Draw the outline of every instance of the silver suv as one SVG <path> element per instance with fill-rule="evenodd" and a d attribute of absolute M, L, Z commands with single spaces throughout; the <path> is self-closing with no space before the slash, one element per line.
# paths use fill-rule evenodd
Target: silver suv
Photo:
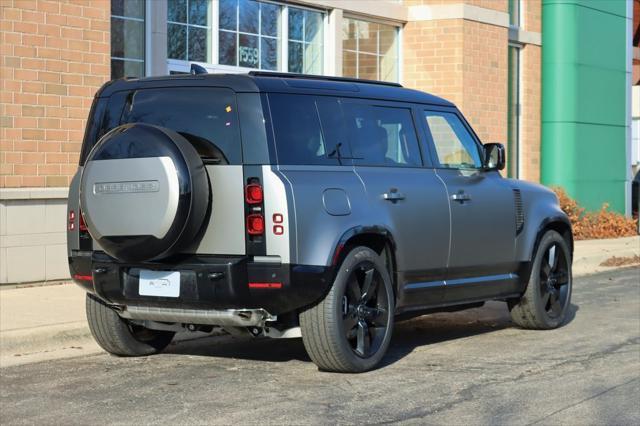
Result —
<path fill-rule="evenodd" d="M 72 278 L 87 291 L 87 319 L 96 341 L 109 353 L 124 356 L 149 355 L 165 349 L 177 331 L 222 328 L 229 332 L 271 337 L 302 337 L 307 353 L 321 370 L 362 373 L 376 366 L 386 354 L 396 317 L 407 318 L 429 312 L 477 307 L 489 300 L 507 301 L 514 323 L 526 328 L 550 329 L 563 324 L 571 297 L 572 230 L 553 193 L 538 185 L 503 178 L 504 150 L 501 144 L 482 144 L 455 105 L 441 98 L 388 83 L 338 78 L 253 72 L 246 75 L 198 75 L 111 81 L 99 90 L 94 100 L 86 130 L 79 168 L 70 188 L 68 215 L 68 254 Z"/>

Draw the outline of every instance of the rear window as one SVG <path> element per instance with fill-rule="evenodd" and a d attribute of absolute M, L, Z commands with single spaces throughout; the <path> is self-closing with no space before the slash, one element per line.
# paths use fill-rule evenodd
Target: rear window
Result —
<path fill-rule="evenodd" d="M 132 92 L 115 93 L 110 97 L 102 123 L 102 127 L 90 145 L 94 144 L 100 137 L 113 128 L 126 123 L 144 123 L 156 125 L 174 130 L 189 140 L 203 157 L 222 164 L 242 164 L 242 150 L 240 139 L 235 93 L 229 89 L 211 88 L 197 88 L 170 88 L 144 89 Z M 83 149 L 83 161 L 89 149 Z"/>

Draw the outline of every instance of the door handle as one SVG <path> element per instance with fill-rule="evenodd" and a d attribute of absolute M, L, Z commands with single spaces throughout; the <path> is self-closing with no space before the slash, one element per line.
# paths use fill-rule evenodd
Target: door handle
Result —
<path fill-rule="evenodd" d="M 405 194 L 398 192 L 397 188 L 393 188 L 389 190 L 391 191 L 382 194 L 383 199 L 384 199 L 388 201 L 394 202 L 405 199 Z"/>
<path fill-rule="evenodd" d="M 451 195 L 451 200 L 463 203 L 466 201 L 470 201 L 471 199 L 471 197 L 467 194 L 463 192 L 459 192 Z"/>

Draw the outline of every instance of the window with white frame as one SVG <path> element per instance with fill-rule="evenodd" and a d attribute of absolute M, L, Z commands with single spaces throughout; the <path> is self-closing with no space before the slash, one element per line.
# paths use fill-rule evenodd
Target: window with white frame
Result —
<path fill-rule="evenodd" d="M 219 27 L 218 36 L 219 64 L 268 70 L 281 70 L 281 53 L 280 44 L 281 22 L 281 6 L 277 4 L 247 0 L 219 0 Z"/>
<path fill-rule="evenodd" d="M 167 58 L 172 59 L 200 62 L 211 62 L 211 0 L 168 0 L 167 31 Z"/>
<path fill-rule="evenodd" d="M 189 72 L 189 62 L 200 62 L 211 72 L 218 70 L 230 71 L 248 69 L 257 69 L 301 73 L 324 74 L 324 44 L 326 12 L 301 6 L 293 6 L 268 0 L 168 0 L 167 43 L 169 73 Z"/>
<path fill-rule="evenodd" d="M 324 15 L 320 12 L 310 10 L 288 7 L 288 71 L 295 73 L 321 74 L 323 70 L 323 21 Z"/>
<path fill-rule="evenodd" d="M 348 18 L 344 18 L 342 29 L 343 55 L 343 76 L 348 77 L 397 82 L 399 78 L 399 52 L 398 27 L 395 26 Z"/>
<path fill-rule="evenodd" d="M 111 78 L 132 77 L 143 77 L 145 73 L 145 0 L 111 0 Z"/>

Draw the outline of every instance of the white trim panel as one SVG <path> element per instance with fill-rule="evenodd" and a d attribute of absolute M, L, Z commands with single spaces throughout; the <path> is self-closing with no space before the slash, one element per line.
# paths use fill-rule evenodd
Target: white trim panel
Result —
<path fill-rule="evenodd" d="M 50 187 L 48 188 L 0 188 L 0 200 L 20 200 L 43 199 L 67 199 L 68 197 L 69 187 Z"/>
<path fill-rule="evenodd" d="M 509 42 L 515 42 L 521 44 L 530 44 L 540 46 L 542 45 L 541 33 L 535 32 L 526 31 L 520 28 L 510 27 L 509 30 Z"/>
<path fill-rule="evenodd" d="M 234 255 L 242 255 L 246 254 L 245 234 L 243 167 L 238 165 L 216 165 L 206 167 L 211 187 L 212 209 L 209 223 L 201 241 L 196 249 L 196 253 L 207 254 Z"/>
<path fill-rule="evenodd" d="M 290 239 L 291 237 L 287 197 L 285 186 L 282 180 L 272 170 L 270 165 L 262 165 L 264 200 L 266 250 L 267 256 L 280 256 L 282 263 L 286 264 L 290 263 Z M 279 225 L 283 227 L 283 233 L 280 235 L 274 235 L 274 226 Z M 274 223 L 274 214 L 282 214 L 282 223 L 278 224 Z"/>
<path fill-rule="evenodd" d="M 464 19 L 497 26 L 508 28 L 510 19 L 508 13 L 466 4 L 461 3 L 457 4 L 437 5 L 426 5 L 412 6 L 408 8 L 408 21 L 425 21 L 451 19 Z"/>

